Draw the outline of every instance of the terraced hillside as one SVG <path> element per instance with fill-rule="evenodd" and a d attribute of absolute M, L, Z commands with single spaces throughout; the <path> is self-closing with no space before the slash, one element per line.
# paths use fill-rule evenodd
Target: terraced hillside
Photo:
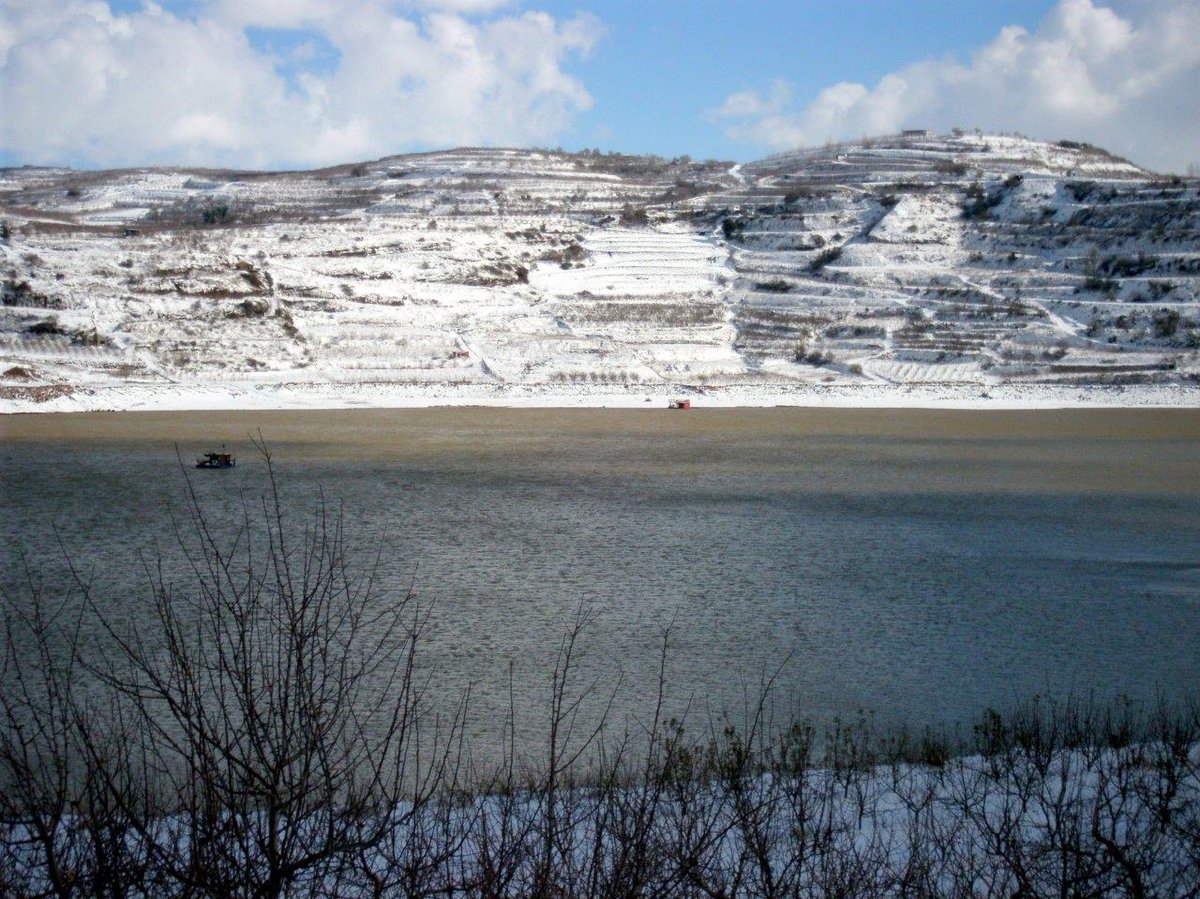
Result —
<path fill-rule="evenodd" d="M 1155 178 L 1089 147 L 1037 144 L 1014 138 L 966 135 L 954 139 L 896 140 L 772 159 L 739 169 L 743 184 L 703 200 L 706 217 L 720 200 L 728 203 L 720 222 L 737 276 L 730 293 L 739 348 L 750 366 L 793 375 L 798 362 L 823 371 L 892 383 L 963 381 L 983 385 L 1027 381 L 1065 383 L 1136 383 L 1194 377 L 1200 333 L 1196 302 L 1200 294 L 1200 184 Z"/>
<path fill-rule="evenodd" d="M 953 386 L 980 394 L 1027 385 L 1194 385 L 1200 375 L 1200 183 L 1158 178 L 1092 147 L 974 134 L 923 139 L 892 138 L 779 156 L 748 165 L 545 151 L 465 150 L 397 157 L 311 173 L 261 173 L 167 170 L 96 172 L 25 168 L 0 171 L 3 271 L 0 317 L 0 398 L 8 408 L 154 405 L 155 398 L 204 391 L 266 402 L 314 396 L 318 402 L 485 398 L 705 392 L 713 396 L 802 401 L 814 389 L 905 390 L 914 385 Z"/>

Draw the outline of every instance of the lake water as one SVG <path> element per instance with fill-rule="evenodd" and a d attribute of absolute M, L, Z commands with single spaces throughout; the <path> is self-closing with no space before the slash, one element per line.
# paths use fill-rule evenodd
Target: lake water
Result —
<path fill-rule="evenodd" d="M 866 710 L 887 723 L 960 722 L 1036 694 L 1180 696 L 1200 685 L 1200 410 L 973 412 L 902 410 L 444 410 L 11 416 L 0 419 L 0 513 L 4 588 L 19 601 L 24 558 L 56 590 L 63 580 L 63 552 L 95 575 L 97 594 L 110 609 L 135 611 L 146 592 L 139 556 L 172 545 L 171 509 L 181 510 L 185 474 L 217 522 L 233 521 L 242 497 L 255 501 L 265 488 L 265 468 L 246 438 L 260 429 L 271 447 L 287 505 L 301 517 L 323 496 L 344 508 L 349 535 L 360 560 L 382 550 L 381 602 L 403 594 L 411 582 L 433 612 L 422 663 L 445 702 L 472 684 L 471 733 L 486 748 L 507 714 L 510 669 L 521 723 L 532 734 L 545 707 L 554 652 L 581 605 L 594 616 L 582 640 L 577 684 L 616 693 L 613 719 L 619 723 L 643 717 L 655 694 L 659 633 L 671 623 L 667 673 L 669 706 L 702 718 L 735 707 L 773 671 L 786 711 L 824 721 Z M 230 471 L 180 470 L 175 444 L 186 460 L 224 442 L 239 455 Z"/>

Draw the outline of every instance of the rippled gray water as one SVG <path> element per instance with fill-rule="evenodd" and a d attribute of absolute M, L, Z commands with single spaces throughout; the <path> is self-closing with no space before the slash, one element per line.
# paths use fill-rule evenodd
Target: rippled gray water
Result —
<path fill-rule="evenodd" d="M 1200 464 L 1195 440 L 1174 434 L 1139 439 L 919 436 L 771 428 L 713 432 L 701 424 L 657 434 L 621 427 L 586 434 L 537 419 L 504 431 L 442 422 L 437 451 L 347 450 L 345 444 L 305 442 L 292 433 L 272 444 L 288 507 L 300 514 L 312 509 L 320 492 L 345 510 L 351 540 L 363 559 L 382 548 L 381 602 L 404 593 L 411 581 L 434 612 L 423 661 L 447 699 L 472 683 L 472 734 L 491 739 L 507 711 L 510 664 L 519 714 L 533 732 L 545 704 L 554 649 L 582 604 L 595 614 L 582 642 L 579 682 L 619 685 L 616 720 L 644 715 L 654 691 L 659 631 L 673 621 L 667 676 L 672 706 L 703 714 L 737 705 L 772 670 L 789 709 L 822 721 L 868 709 L 887 722 L 960 721 L 1037 693 L 1180 695 L 1200 684 L 1200 495 L 1186 473 Z M 54 586 L 64 573 L 58 539 L 75 562 L 95 572 L 98 595 L 114 610 L 145 592 L 137 555 L 171 543 L 171 508 L 181 508 L 183 478 L 169 441 L 106 434 L 94 438 L 5 440 L 0 446 L 4 584 L 19 601 L 24 558 Z M 242 441 L 234 471 L 187 472 L 215 522 L 233 520 L 240 501 L 263 494 L 265 467 Z M 1122 466 L 1160 471 L 1161 489 L 1146 489 L 1146 477 L 1122 477 Z"/>

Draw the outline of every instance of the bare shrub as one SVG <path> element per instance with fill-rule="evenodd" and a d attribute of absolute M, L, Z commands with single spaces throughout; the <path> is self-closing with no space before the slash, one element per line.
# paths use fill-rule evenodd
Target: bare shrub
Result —
<path fill-rule="evenodd" d="M 843 251 L 841 246 L 834 246 L 821 251 L 813 260 L 809 266 L 809 270 L 814 273 L 820 272 L 828 265 L 840 259 Z"/>
<path fill-rule="evenodd" d="M 627 203 L 622 207 L 619 218 L 620 224 L 627 227 L 643 227 L 649 225 L 649 216 L 645 207 L 635 206 Z"/>
<path fill-rule="evenodd" d="M 350 566 L 341 516 L 321 506 L 301 532 L 289 527 L 266 448 L 269 486 L 260 510 L 243 509 L 243 526 L 230 538 L 218 533 L 188 486 L 189 527 L 177 536 L 195 579 L 183 590 L 166 578 L 161 562 L 149 566 L 145 624 L 125 627 L 107 617 L 83 576 L 74 577 L 81 609 L 99 618 L 110 649 L 99 661 L 86 659 L 70 621 L 64 633 L 39 597 L 32 615 L 11 615 L 6 623 L 6 673 L 29 688 L 3 694 L 0 763 L 5 784 L 29 784 L 27 794 L 5 803 L 0 851 L 9 859 L 29 859 L 28 832 L 42 835 L 23 881 L 28 887 L 75 879 L 86 869 L 92 878 L 145 877 L 183 895 L 273 897 L 338 882 L 354 869 L 356 857 L 394 837 L 426 806 L 443 783 L 461 716 L 435 741 L 420 746 L 422 693 L 413 672 L 419 636 L 426 616 L 411 596 L 377 597 L 373 569 L 357 573 Z M 71 688 L 84 669 L 103 687 L 104 702 L 95 708 Z M 18 649 L 29 640 L 38 651 L 31 660 Z M 65 662 L 52 650 L 66 645 Z M 82 887 L 86 895 L 111 893 Z"/>

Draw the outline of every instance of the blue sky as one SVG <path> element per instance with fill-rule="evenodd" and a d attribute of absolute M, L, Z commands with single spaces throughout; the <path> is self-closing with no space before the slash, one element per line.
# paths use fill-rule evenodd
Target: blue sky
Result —
<path fill-rule="evenodd" d="M 516 0 L 273 0 L 110 0 L 107 6 L 75 0 L 0 0 L 0 161 L 103 166 L 176 163 L 260 167 L 302 167 L 461 144 L 555 146 L 744 160 L 786 148 L 912 127 L 972 127 L 1092 141 L 1154 168 L 1181 171 L 1200 158 L 1200 0 L 966 0 L 954 4 L 924 0 L 803 0 L 799 2 Z"/>
<path fill-rule="evenodd" d="M 575 2 L 538 4 L 563 16 L 583 7 L 602 17 L 608 32 L 577 69 L 595 99 L 595 108 L 584 113 L 564 139 L 565 144 L 668 155 L 745 159 L 755 154 L 753 148 L 732 140 L 703 113 L 717 107 L 734 91 L 761 88 L 777 78 L 789 80 L 797 97 L 814 97 L 829 84 L 841 81 L 874 82 L 887 73 L 920 59 L 950 55 L 965 57 L 1008 24 L 1034 27 L 1054 4 L 1045 0 L 1018 2 L 899 2 L 895 0 L 810 0 L 806 2 L 661 2 L 612 2 L 585 7 Z M 610 130 L 611 138 L 597 138 Z"/>

